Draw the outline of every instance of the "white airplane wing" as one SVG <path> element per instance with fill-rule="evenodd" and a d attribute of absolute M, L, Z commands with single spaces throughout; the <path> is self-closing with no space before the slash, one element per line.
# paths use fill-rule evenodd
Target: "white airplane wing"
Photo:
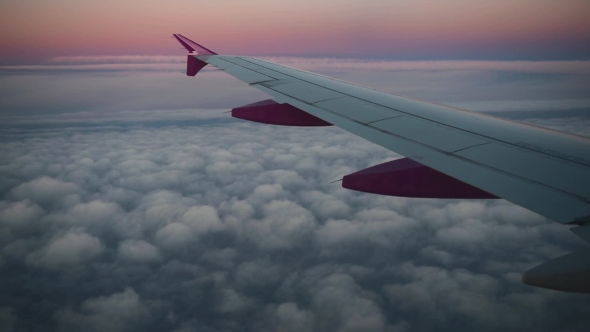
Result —
<path fill-rule="evenodd" d="M 231 112 L 234 117 L 270 124 L 306 126 L 334 125 L 402 155 L 406 158 L 369 168 L 344 177 L 343 186 L 355 190 L 395 196 L 449 198 L 503 198 L 562 224 L 580 225 L 574 232 L 583 239 L 590 241 L 590 139 L 476 113 L 396 95 L 250 57 L 219 55 L 176 33 L 175 38 L 189 51 L 187 75 L 193 76 L 208 63 L 270 95 L 274 99 L 237 108 Z M 590 259 L 569 258 L 565 264 L 563 257 L 531 270 L 523 277 L 526 283 L 555 289 L 590 292 L 590 282 L 572 285 L 571 271 L 583 271 L 585 280 L 590 280 Z M 566 282 L 561 279 L 566 273 L 569 277 Z"/>

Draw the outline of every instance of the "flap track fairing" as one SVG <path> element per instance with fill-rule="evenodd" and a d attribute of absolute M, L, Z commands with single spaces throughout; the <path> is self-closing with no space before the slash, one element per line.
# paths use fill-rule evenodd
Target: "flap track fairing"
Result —
<path fill-rule="evenodd" d="M 259 102 L 232 109 L 231 115 L 233 117 L 256 122 L 268 124 L 288 126 L 300 126 L 304 127 L 323 126 L 329 126 L 333 125 L 325 121 L 299 109 L 289 104 L 280 104 L 271 99 Z"/>
<path fill-rule="evenodd" d="M 422 198 L 465 199 L 486 199 L 499 198 L 494 195 L 421 164 L 408 158 L 403 158 L 381 164 L 347 175 L 343 177 L 342 186 L 345 188 L 363 192 L 392 196 Z"/>

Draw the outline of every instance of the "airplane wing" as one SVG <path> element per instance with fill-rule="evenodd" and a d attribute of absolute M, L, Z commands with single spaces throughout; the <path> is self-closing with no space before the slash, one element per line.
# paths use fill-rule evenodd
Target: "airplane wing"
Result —
<path fill-rule="evenodd" d="M 193 76 L 208 63 L 270 95 L 273 99 L 237 108 L 231 112 L 234 117 L 270 124 L 308 126 L 334 125 L 406 157 L 400 160 L 372 167 L 344 177 L 343 186 L 355 190 L 395 196 L 453 198 L 503 198 L 562 224 L 579 225 L 573 232 L 590 243 L 590 139 L 410 98 L 388 93 L 251 57 L 219 55 L 181 35 L 173 35 L 188 50 L 187 75 Z M 556 277 L 583 269 L 585 281 L 590 277 L 590 265 L 588 260 L 573 259 L 574 263 L 564 263 L 563 259 L 555 264 L 553 260 L 527 272 L 524 279 L 527 283 L 555 289 L 590 292 L 589 284 L 563 286 L 563 280 Z"/>

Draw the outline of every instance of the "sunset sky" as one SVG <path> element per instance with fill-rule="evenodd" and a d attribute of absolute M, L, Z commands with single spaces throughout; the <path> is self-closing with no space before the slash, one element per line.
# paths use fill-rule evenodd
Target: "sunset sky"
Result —
<path fill-rule="evenodd" d="M 352 0 L 298 1 L 259 0 L 245 1 L 218 0 L 214 1 L 117 1 L 57 0 L 53 1 L 5 0 L 0 3 L 0 64 L 29 63 L 55 56 L 74 55 L 170 55 L 179 53 L 177 44 L 169 38 L 172 33 L 181 33 L 220 53 L 255 55 L 294 55 L 337 56 L 402 59 L 468 59 L 587 60 L 590 56 L 590 2 L 583 0 L 554 1 L 550 0 L 492 1 L 453 0 L 445 1 L 422 0 L 414 1 L 381 0 L 367 1 Z"/>

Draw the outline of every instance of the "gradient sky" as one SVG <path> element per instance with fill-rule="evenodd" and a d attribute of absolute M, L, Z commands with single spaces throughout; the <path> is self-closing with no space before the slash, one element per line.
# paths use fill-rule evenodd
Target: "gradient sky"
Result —
<path fill-rule="evenodd" d="M 181 33 L 200 42 L 219 53 L 269 55 L 296 55 L 374 57 L 400 59 L 517 59 L 541 60 L 590 59 L 590 2 L 582 0 L 554 1 L 550 0 L 488 1 L 452 0 L 442 2 L 429 0 L 407 1 L 382 0 L 366 1 L 351 0 L 297 1 L 256 0 L 248 1 L 219 0 L 215 1 L 103 1 L 57 0 L 53 1 L 5 0 L 0 3 L 0 64 L 35 62 L 55 56 L 74 55 L 95 55 L 176 54 L 180 51 L 174 41 L 168 39 L 171 33 Z"/>

